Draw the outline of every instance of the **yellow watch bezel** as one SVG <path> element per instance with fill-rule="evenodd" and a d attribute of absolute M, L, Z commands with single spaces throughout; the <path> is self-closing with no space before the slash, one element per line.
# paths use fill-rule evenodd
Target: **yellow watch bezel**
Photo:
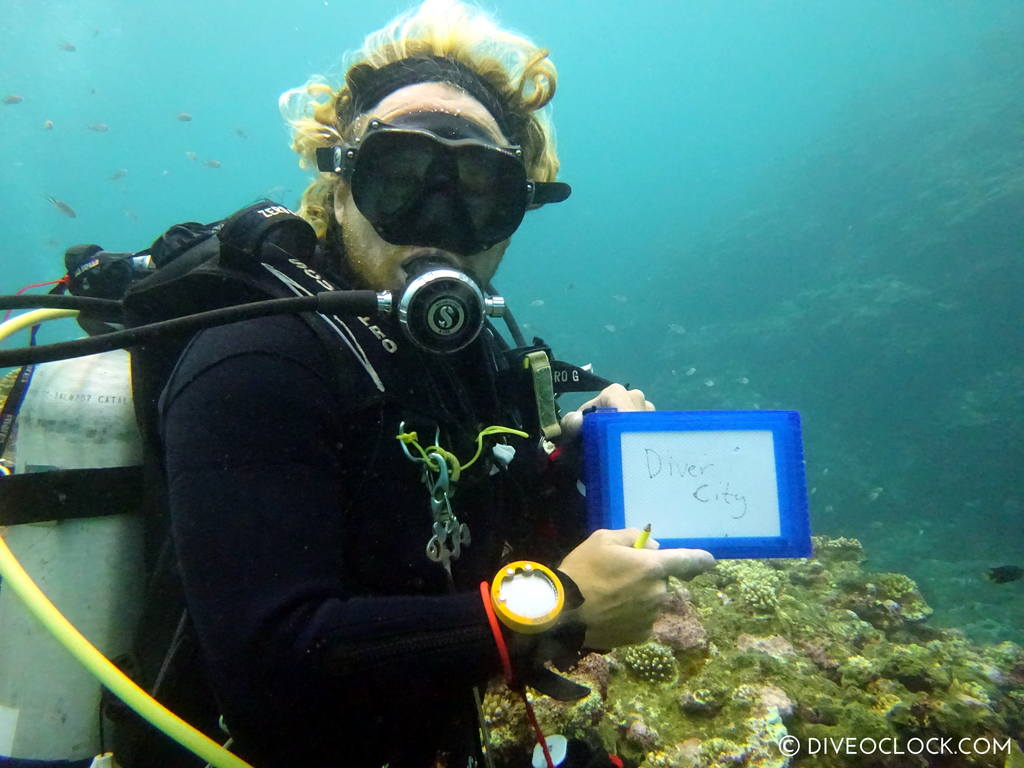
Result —
<path fill-rule="evenodd" d="M 565 590 L 560 580 L 552 570 L 537 562 L 522 560 L 509 563 L 496 573 L 491 583 L 490 593 L 492 605 L 499 620 L 513 631 L 528 634 L 540 633 L 551 627 L 558 619 L 564 607 L 565 599 Z M 529 572 L 538 572 L 549 580 L 555 588 L 556 598 L 554 607 L 544 615 L 537 617 L 532 617 L 517 613 L 509 607 L 501 598 L 502 587 L 505 581 L 524 571 Z"/>

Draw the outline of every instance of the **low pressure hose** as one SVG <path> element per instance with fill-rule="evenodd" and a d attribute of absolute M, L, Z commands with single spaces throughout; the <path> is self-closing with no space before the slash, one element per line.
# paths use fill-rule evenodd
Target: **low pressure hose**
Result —
<path fill-rule="evenodd" d="M 123 310 L 121 303 L 115 300 L 81 296 L 72 296 L 60 294 L 28 294 L 24 295 L 8 295 L 0 296 L 0 310 L 44 308 L 83 310 L 95 315 L 99 319 L 117 321 L 121 318 Z"/>
<path fill-rule="evenodd" d="M 324 292 L 310 296 L 264 300 L 211 310 L 123 330 L 71 341 L 0 351 L 0 368 L 49 362 L 94 354 L 134 346 L 161 334 L 189 334 L 202 329 L 265 316 L 306 312 L 311 311 L 326 314 L 372 314 L 378 311 L 383 298 L 373 290 L 347 291 Z M 79 297 L 55 296 L 0 296 L 0 309 L 21 308 L 43 305 L 91 312 L 92 306 L 102 311 L 103 319 L 111 319 L 111 305 L 121 306 L 117 302 Z"/>

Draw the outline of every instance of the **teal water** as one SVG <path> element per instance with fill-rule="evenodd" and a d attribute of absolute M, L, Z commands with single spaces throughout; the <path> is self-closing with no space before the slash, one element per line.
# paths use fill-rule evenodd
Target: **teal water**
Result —
<path fill-rule="evenodd" d="M 570 202 L 531 214 L 516 237 L 497 281 L 529 333 L 541 334 L 565 359 L 593 363 L 598 373 L 640 386 L 660 408 L 794 408 L 803 415 L 814 531 L 862 538 L 875 568 L 905 572 L 918 580 L 941 625 L 962 627 L 976 640 L 1024 639 L 1024 581 L 998 585 L 984 579 L 988 567 L 1024 563 L 1024 356 L 1024 265 L 1024 6 L 1017 2 L 646 2 L 503 0 L 488 3 L 501 21 L 550 48 L 561 77 L 554 106 L 565 179 L 575 190 Z M 340 57 L 405 6 L 394 2 L 72 2 L 2 1 L 0 96 L 19 95 L 21 103 L 0 105 L 0 194 L 5 216 L 0 293 L 62 275 L 62 250 L 73 243 L 97 242 L 112 250 L 139 250 L 175 221 L 216 219 L 264 195 L 293 205 L 305 184 L 276 108 L 279 93 L 335 66 Z M 46 201 L 48 195 L 67 202 L 79 215 L 68 219 Z M 44 341 L 74 335 L 71 324 L 44 329 Z"/>

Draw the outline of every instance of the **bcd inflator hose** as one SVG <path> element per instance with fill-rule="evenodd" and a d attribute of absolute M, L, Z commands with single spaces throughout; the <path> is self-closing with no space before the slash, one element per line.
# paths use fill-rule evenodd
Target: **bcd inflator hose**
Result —
<path fill-rule="evenodd" d="M 324 292 L 309 296 L 263 300 L 198 313 L 77 340 L 8 350 L 0 350 L 0 368 L 42 363 L 84 356 L 137 345 L 160 335 L 190 334 L 206 328 L 267 316 L 306 312 L 351 315 L 377 313 L 381 305 L 381 296 L 373 290 L 345 290 Z M 84 297 L 48 296 L 0 296 L 0 310 L 41 307 L 78 310 L 108 321 L 119 322 L 123 320 L 123 306 L 116 301 Z"/>

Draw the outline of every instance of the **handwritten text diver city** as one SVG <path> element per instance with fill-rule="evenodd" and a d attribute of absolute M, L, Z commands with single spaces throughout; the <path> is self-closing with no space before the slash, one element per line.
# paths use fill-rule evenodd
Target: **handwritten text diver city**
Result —
<path fill-rule="evenodd" d="M 653 479 L 663 474 L 667 477 L 676 477 L 686 480 L 695 480 L 699 481 L 690 495 L 698 502 L 703 504 L 718 502 L 735 508 L 733 518 L 738 519 L 744 516 L 748 510 L 746 496 L 732 491 L 728 479 L 723 482 L 713 477 L 710 471 L 715 467 L 715 463 L 697 464 L 678 460 L 670 454 L 660 452 L 650 448 L 644 448 L 648 479 Z"/>

